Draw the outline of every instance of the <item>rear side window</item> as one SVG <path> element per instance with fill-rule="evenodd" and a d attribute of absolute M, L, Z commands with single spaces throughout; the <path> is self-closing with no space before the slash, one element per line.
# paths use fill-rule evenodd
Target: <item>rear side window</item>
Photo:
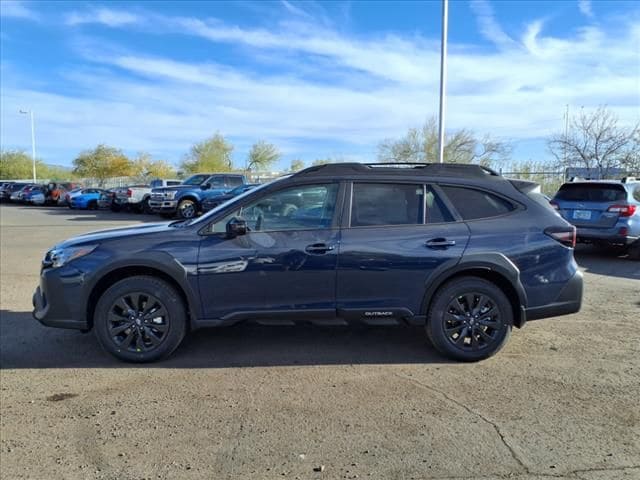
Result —
<path fill-rule="evenodd" d="M 447 210 L 442 201 L 430 187 L 418 184 L 364 183 L 354 183 L 351 210 L 351 226 L 356 227 L 390 225 L 420 225 L 425 223 L 439 223 L 453 221 L 453 217 Z"/>
<path fill-rule="evenodd" d="M 636 201 L 639 202 L 640 202 L 640 185 L 637 185 L 634 190 L 633 192 L 633 196 Z"/>
<path fill-rule="evenodd" d="M 561 186 L 555 197 L 557 200 L 574 201 L 608 202 L 625 201 L 627 195 L 623 185 L 590 183 L 575 183 L 573 184 L 565 184 Z"/>
<path fill-rule="evenodd" d="M 444 186 L 440 186 L 446 195 L 464 220 L 469 220 L 494 217 L 506 214 L 514 210 L 515 206 L 511 203 L 496 195 L 485 191 L 462 187 Z"/>
<path fill-rule="evenodd" d="M 235 187 L 239 186 L 243 184 L 242 178 L 237 176 L 230 176 L 226 178 L 226 183 L 228 187 Z"/>

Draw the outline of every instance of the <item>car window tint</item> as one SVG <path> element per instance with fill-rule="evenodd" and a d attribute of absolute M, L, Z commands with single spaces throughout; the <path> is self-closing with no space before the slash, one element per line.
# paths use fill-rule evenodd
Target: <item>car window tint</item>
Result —
<path fill-rule="evenodd" d="M 229 176 L 231 177 L 227 177 L 227 181 L 226 182 L 228 187 L 236 187 L 242 185 L 243 185 L 243 181 L 241 177 L 235 176 Z"/>
<path fill-rule="evenodd" d="M 464 220 L 469 220 L 499 216 L 507 213 L 515 209 L 514 205 L 498 196 L 485 191 L 462 187 L 442 186 L 444 192 Z"/>
<path fill-rule="evenodd" d="M 625 201 L 627 193 L 622 185 L 590 183 L 575 183 L 573 184 L 565 184 L 561 186 L 555 197 L 556 199 L 568 201 L 579 201 L 608 202 Z"/>
<path fill-rule="evenodd" d="M 277 231 L 311 229 L 325 229 L 331 227 L 335 211 L 338 187 L 337 183 L 317 185 L 308 185 L 286 188 L 279 191 L 270 193 L 227 215 L 222 219 L 212 225 L 210 232 L 225 232 L 228 221 L 235 217 L 246 220 L 249 230 L 253 232 L 266 231 Z"/>
<path fill-rule="evenodd" d="M 353 183 L 353 191 L 351 213 L 351 227 L 386 225 L 407 225 L 423 223 L 424 187 L 419 184 L 357 183 Z"/>
<path fill-rule="evenodd" d="M 640 185 L 637 185 L 634 190 L 633 195 L 634 199 L 639 202 L 640 202 Z"/>
<path fill-rule="evenodd" d="M 224 181 L 225 183 L 225 178 L 222 176 L 213 176 L 208 179 L 206 183 L 210 184 L 211 188 L 221 188 L 225 186 Z"/>
<path fill-rule="evenodd" d="M 427 185 L 426 192 L 426 197 L 425 201 L 426 205 L 426 223 L 441 223 L 454 221 L 453 217 L 444 204 L 441 198 Z"/>

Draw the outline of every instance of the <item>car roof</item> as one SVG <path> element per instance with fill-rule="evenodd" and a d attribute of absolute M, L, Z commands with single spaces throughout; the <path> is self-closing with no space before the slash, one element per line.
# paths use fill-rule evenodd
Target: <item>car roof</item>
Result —
<path fill-rule="evenodd" d="M 414 177 L 448 176 L 472 178 L 503 178 L 495 171 L 487 167 L 475 164 L 439 163 L 357 163 L 337 163 L 312 166 L 292 175 L 293 178 L 320 176 L 371 176 Z"/>

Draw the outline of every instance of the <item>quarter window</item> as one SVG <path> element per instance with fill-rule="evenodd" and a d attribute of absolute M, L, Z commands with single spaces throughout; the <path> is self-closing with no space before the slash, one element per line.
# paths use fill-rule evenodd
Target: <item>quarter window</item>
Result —
<path fill-rule="evenodd" d="M 238 209 L 212 225 L 211 232 L 225 232 L 228 221 L 235 217 L 245 219 L 251 232 L 320 229 L 326 229 L 331 227 L 335 211 L 338 187 L 338 183 L 333 184 L 308 185 L 286 188 L 282 190 L 268 194 Z"/>
<path fill-rule="evenodd" d="M 634 192 L 633 191 L 633 196 L 636 201 L 640 202 L 640 185 L 638 185 L 637 187 L 636 185 Z"/>
<path fill-rule="evenodd" d="M 503 215 L 515 209 L 514 205 L 498 196 L 485 191 L 462 187 L 440 186 L 446 195 L 464 220 L 469 220 L 494 217 Z"/>

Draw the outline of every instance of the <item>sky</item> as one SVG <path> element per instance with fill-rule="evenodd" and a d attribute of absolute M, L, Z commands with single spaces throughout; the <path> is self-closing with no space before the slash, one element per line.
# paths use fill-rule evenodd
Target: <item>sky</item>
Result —
<path fill-rule="evenodd" d="M 241 167 L 252 144 L 260 139 L 276 144 L 283 154 L 277 168 L 287 168 L 294 158 L 309 162 L 326 157 L 347 161 L 375 161 L 379 143 L 387 138 L 397 138 L 438 112 L 441 1 L 301 2 L 295 0 L 219 2 L 36 2 L 0 1 L 0 145 L 4 149 L 32 150 L 29 119 L 19 109 L 34 111 L 37 156 L 49 164 L 70 165 L 79 152 L 102 143 L 123 149 L 129 156 L 144 151 L 178 165 L 193 144 L 219 131 L 234 144 L 233 161 Z M 446 128 L 449 133 L 465 128 L 512 144 L 514 161 L 549 161 L 545 138 L 563 129 L 567 104 L 571 115 L 606 104 L 625 125 L 640 121 L 640 4 L 629 1 L 528 1 L 452 0 L 449 5 L 449 42 Z"/>

